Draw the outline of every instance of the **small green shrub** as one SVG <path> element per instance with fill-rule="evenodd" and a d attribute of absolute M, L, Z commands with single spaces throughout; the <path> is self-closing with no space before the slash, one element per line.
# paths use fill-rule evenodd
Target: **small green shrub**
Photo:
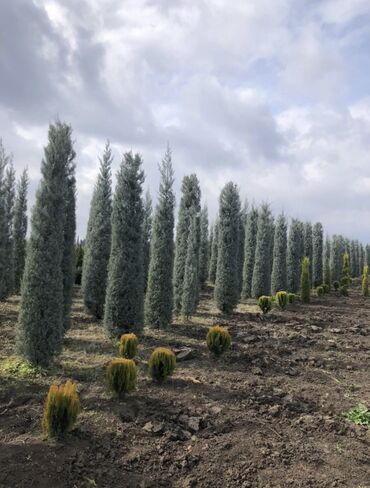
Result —
<path fill-rule="evenodd" d="M 320 297 L 324 295 L 325 294 L 325 290 L 323 285 L 321 285 L 316 288 L 316 290 L 317 296 Z"/>
<path fill-rule="evenodd" d="M 311 288 L 310 277 L 310 261 L 308 257 L 304 257 L 302 262 L 300 287 L 301 301 L 304 303 L 309 303 L 310 301 Z"/>
<path fill-rule="evenodd" d="M 154 379 L 160 382 L 164 381 L 167 377 L 173 374 L 176 364 L 176 356 L 170 349 L 159 347 L 154 350 L 151 355 L 149 359 L 148 366 L 149 375 Z"/>
<path fill-rule="evenodd" d="M 343 286 L 344 286 L 348 287 L 350 284 L 350 277 L 348 276 L 343 276 L 340 281 L 340 285 Z"/>
<path fill-rule="evenodd" d="M 343 286 L 345 285 L 341 286 L 340 285 L 339 292 L 341 296 L 347 296 L 349 295 L 347 286 Z"/>
<path fill-rule="evenodd" d="M 216 356 L 222 355 L 225 351 L 229 349 L 231 345 L 231 337 L 227 329 L 223 327 L 219 326 L 210 327 L 207 333 L 206 340 L 207 346 L 210 352 Z"/>
<path fill-rule="evenodd" d="M 370 296 L 369 295 L 369 288 L 368 271 L 368 267 L 369 266 L 365 265 L 363 270 L 362 283 L 362 293 L 364 297 Z"/>
<path fill-rule="evenodd" d="M 133 333 L 126 333 L 121 336 L 119 346 L 119 352 L 121 356 L 126 358 L 129 359 L 133 359 L 137 353 L 138 345 L 138 341 L 139 343 L 137 336 Z"/>
<path fill-rule="evenodd" d="M 271 310 L 272 306 L 272 298 L 269 296 L 260 296 L 257 302 L 259 307 L 263 313 L 264 314 L 266 314 Z"/>
<path fill-rule="evenodd" d="M 44 432 L 48 437 L 60 437 L 72 428 L 75 423 L 80 410 L 80 406 L 79 397 L 74 383 L 68 380 L 64 385 L 59 386 L 54 384 L 50 386 L 48 394 L 45 403 L 42 424 Z"/>
<path fill-rule="evenodd" d="M 359 404 L 351 409 L 347 412 L 343 413 L 344 417 L 349 420 L 355 423 L 355 424 L 362 425 L 370 426 L 370 413 L 369 409 L 365 406 L 361 404 Z"/>
<path fill-rule="evenodd" d="M 280 291 L 276 293 L 275 297 L 275 301 L 278 305 L 281 310 L 285 310 L 287 306 L 289 300 L 288 299 L 288 293 L 285 291 Z"/>
<path fill-rule="evenodd" d="M 333 284 L 334 289 L 335 289 L 337 292 L 340 286 L 340 283 L 338 281 L 334 281 Z"/>
<path fill-rule="evenodd" d="M 124 397 L 125 394 L 131 391 L 135 388 L 136 384 L 137 372 L 137 367 L 132 359 L 122 358 L 118 358 L 110 361 L 107 367 L 107 381 L 109 389 L 120 398 Z"/>
<path fill-rule="evenodd" d="M 322 285 L 321 286 L 323 287 L 325 295 L 327 293 L 329 293 L 330 289 L 329 285 L 325 283 Z"/>
<path fill-rule="evenodd" d="M 296 300 L 296 295 L 293 293 L 288 293 L 288 302 L 289 304 L 293 304 Z"/>

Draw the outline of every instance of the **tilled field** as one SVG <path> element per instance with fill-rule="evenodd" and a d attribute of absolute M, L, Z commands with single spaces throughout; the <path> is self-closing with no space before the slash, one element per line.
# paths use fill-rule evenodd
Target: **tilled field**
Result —
<path fill-rule="evenodd" d="M 360 403 L 370 406 L 370 299 L 361 298 L 358 286 L 353 286 L 347 299 L 332 294 L 319 299 L 315 297 L 310 305 L 295 305 L 285 312 L 273 311 L 263 318 L 253 303 L 240 305 L 237 312 L 230 317 L 219 316 L 213 307 L 210 288 L 204 295 L 197 316 L 189 323 L 175 323 L 169 332 L 144 331 L 138 358 L 140 372 L 137 390 L 122 401 L 112 399 L 105 386 L 105 365 L 116 353 L 115 344 L 106 339 L 101 324 L 84 314 L 78 289 L 74 300 L 73 325 L 66 338 L 63 353 L 47 374 L 31 374 L 14 366 L 14 329 L 19 300 L 15 297 L 0 305 L 0 487 L 79 488 L 96 486 L 100 488 L 127 487 L 370 487 L 370 428 L 355 425 L 343 418 L 343 412 Z M 70 377 L 78 383 L 82 407 L 77 427 L 61 442 L 50 442 L 43 438 L 40 425 L 44 399 L 50 383 L 63 381 Z M 161 386 L 146 378 L 146 361 L 152 349 L 160 345 L 178 349 L 187 348 L 173 378 Z M 217 361 L 209 357 L 204 341 L 207 328 L 216 323 L 227 325 L 233 340 L 232 350 Z"/>

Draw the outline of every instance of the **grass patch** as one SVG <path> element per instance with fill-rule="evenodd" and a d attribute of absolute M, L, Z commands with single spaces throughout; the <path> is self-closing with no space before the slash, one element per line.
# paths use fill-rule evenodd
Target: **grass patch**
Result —
<path fill-rule="evenodd" d="M 359 404 L 351 409 L 347 412 L 343 413 L 344 417 L 354 423 L 358 425 L 361 425 L 370 426 L 370 412 L 367 407 L 361 404 Z"/>
<path fill-rule="evenodd" d="M 4 376 L 10 378 L 38 378 L 47 375 L 47 371 L 43 368 L 36 366 L 34 366 L 27 362 L 21 359 L 17 358 L 11 358 L 0 363 L 0 373 Z"/>

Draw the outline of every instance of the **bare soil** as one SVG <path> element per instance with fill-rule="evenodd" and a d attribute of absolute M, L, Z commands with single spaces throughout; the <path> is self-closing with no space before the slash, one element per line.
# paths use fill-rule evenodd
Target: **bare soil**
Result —
<path fill-rule="evenodd" d="M 368 427 L 354 425 L 343 417 L 343 412 L 360 403 L 370 406 L 370 299 L 361 298 L 358 285 L 353 285 L 347 298 L 337 296 L 334 292 L 307 305 L 298 304 L 283 312 L 274 310 L 264 318 L 252 302 L 241 305 L 231 317 L 220 316 L 213 307 L 211 288 L 204 293 L 198 313 L 190 323 L 176 322 L 169 331 L 144 330 L 137 361 L 140 371 L 137 390 L 121 401 L 112 398 L 105 385 L 105 366 L 117 353 L 116 345 L 105 337 L 102 325 L 84 313 L 80 293 L 77 288 L 73 309 L 73 326 L 66 336 L 63 353 L 45 375 L 9 372 L 9 365 L 14 358 L 14 331 L 20 298 L 13 297 L 0 305 L 0 487 L 76 488 L 173 487 L 347 487 L 370 488 L 370 431 Z M 82 407 L 77 426 L 61 441 L 48 441 L 43 436 L 40 426 L 44 399 L 50 384 L 68 379 L 77 381 Z M 191 347 L 190 358 L 178 363 L 175 375 L 161 386 L 147 378 L 146 362 L 151 351 L 158 345 L 174 348 Z M 208 326 L 216 323 L 228 325 L 233 341 L 232 350 L 218 360 L 209 357 L 204 341 Z"/>

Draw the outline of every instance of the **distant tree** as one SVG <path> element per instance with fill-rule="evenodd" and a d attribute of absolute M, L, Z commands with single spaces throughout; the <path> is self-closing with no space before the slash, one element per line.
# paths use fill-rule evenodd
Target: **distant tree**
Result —
<path fill-rule="evenodd" d="M 343 255 L 343 262 L 342 273 L 342 277 L 341 281 L 342 285 L 347 286 L 350 284 L 350 266 L 349 255 L 346 251 Z"/>
<path fill-rule="evenodd" d="M 208 275 L 208 269 L 209 265 L 208 258 L 209 251 L 208 247 L 209 245 L 208 230 L 208 211 L 207 206 L 202 208 L 200 215 L 200 247 L 199 260 L 200 258 L 199 267 L 199 277 L 201 286 L 205 285 Z"/>
<path fill-rule="evenodd" d="M 243 274 L 244 260 L 245 238 L 245 230 L 248 211 L 247 203 L 245 203 L 241 210 L 239 220 L 238 243 L 238 249 L 237 256 L 238 267 L 237 271 L 238 275 L 238 294 L 240 299 L 243 285 Z"/>
<path fill-rule="evenodd" d="M 28 181 L 28 175 L 27 170 L 24 170 L 17 184 L 17 193 L 14 208 L 14 289 L 15 293 L 20 293 L 21 282 L 24 270 L 26 251 L 26 244 L 27 226 L 28 222 L 27 217 L 27 203 Z"/>
<path fill-rule="evenodd" d="M 330 263 L 331 257 L 331 244 L 330 239 L 326 236 L 324 251 L 324 274 L 323 281 L 324 279 L 324 284 L 328 285 L 330 291 L 332 282 L 331 275 L 331 267 Z"/>
<path fill-rule="evenodd" d="M 189 318 L 195 313 L 198 302 L 199 278 L 199 249 L 200 215 L 195 213 L 191 217 L 188 235 L 187 250 L 187 254 L 185 264 L 185 269 L 183 287 L 181 312 L 184 317 Z"/>
<path fill-rule="evenodd" d="M 124 154 L 123 160 L 117 175 L 117 182 L 113 201 L 112 222 L 112 243 L 109 264 L 104 319 L 105 327 L 111 336 L 118 337 L 126 332 L 141 333 L 143 326 L 144 289 L 143 248 L 143 222 L 144 214 L 142 198 L 142 187 L 144 180 L 144 174 L 142 170 L 142 160 L 139 154 L 129 152 Z"/>
<path fill-rule="evenodd" d="M 369 287 L 368 272 L 369 268 L 368 265 L 364 265 L 362 276 L 362 293 L 364 297 L 365 297 L 369 296 Z"/>
<path fill-rule="evenodd" d="M 301 300 L 303 303 L 307 303 L 310 301 L 310 297 L 311 283 L 309 272 L 310 267 L 309 262 L 309 258 L 305 256 L 302 263 L 301 272 L 300 290 L 301 294 Z"/>
<path fill-rule="evenodd" d="M 84 256 L 84 247 L 82 243 L 81 243 L 78 239 L 75 248 L 75 261 L 76 265 L 75 272 L 75 284 L 77 285 L 81 285 L 82 277 L 82 272 Z"/>
<path fill-rule="evenodd" d="M 323 282 L 323 228 L 321 223 L 317 222 L 313 227 L 313 243 L 312 266 L 312 282 L 314 287 L 320 286 Z"/>
<path fill-rule="evenodd" d="M 346 250 L 344 237 L 340 235 L 333 235 L 332 239 L 331 248 L 331 275 L 332 281 L 339 281 L 341 277 L 342 269 L 342 257 Z"/>
<path fill-rule="evenodd" d="M 201 193 L 198 179 L 196 175 L 192 174 L 183 178 L 181 191 L 182 195 L 180 203 L 176 235 L 175 257 L 174 270 L 174 309 L 175 313 L 180 313 L 182 308 L 184 279 L 186 259 L 188 254 L 187 249 L 189 241 L 188 239 L 191 220 L 192 216 L 199 214 L 200 210 L 200 203 Z M 200 246 L 198 246 L 196 253 L 199 267 L 199 252 Z M 198 275 L 199 277 L 199 268 Z"/>
<path fill-rule="evenodd" d="M 85 308 L 97 318 L 100 319 L 104 316 L 104 306 L 105 302 L 109 259 L 111 247 L 111 237 L 112 229 L 111 225 L 112 203 L 112 180 L 111 169 L 113 158 L 109 142 L 107 142 L 105 148 L 100 164 L 99 174 L 95 185 L 90 207 L 85 246 L 84 247 L 84 256 L 82 274 L 82 289 Z"/>
<path fill-rule="evenodd" d="M 296 293 L 299 291 L 301 271 L 301 266 L 304 255 L 304 228 L 303 223 L 296 219 L 293 219 L 290 227 L 288 239 L 287 264 L 287 268 L 288 292 Z"/>
<path fill-rule="evenodd" d="M 363 272 L 363 269 L 366 263 L 365 262 L 365 251 L 364 247 L 362 243 L 359 243 L 359 276 L 362 276 Z"/>
<path fill-rule="evenodd" d="M 250 211 L 248 212 L 246 220 L 245 243 L 244 255 L 243 276 L 242 299 L 250 298 L 252 295 L 252 281 L 254 265 L 255 261 L 255 257 L 257 234 L 258 212 L 256 208 L 252 207 Z"/>
<path fill-rule="evenodd" d="M 145 196 L 144 205 L 143 235 L 143 249 L 144 283 L 144 291 L 146 291 L 147 287 L 148 273 L 149 269 L 150 257 L 150 246 L 152 231 L 152 200 L 149 191 L 147 191 Z"/>
<path fill-rule="evenodd" d="M 304 256 L 308 257 L 309 258 L 310 266 L 310 279 L 312 279 L 312 275 L 313 253 L 313 232 L 312 225 L 309 221 L 304 224 Z"/>
<path fill-rule="evenodd" d="M 219 226 L 218 221 L 217 219 L 214 226 L 214 230 L 212 242 L 211 257 L 209 267 L 209 281 L 214 284 L 216 279 L 217 266 L 218 252 L 218 232 Z"/>
<path fill-rule="evenodd" d="M 5 298 L 7 294 L 6 288 L 7 288 L 6 276 L 7 268 L 7 258 L 6 251 L 8 231 L 7 227 L 6 208 L 6 185 L 5 181 L 6 169 L 11 160 L 11 156 L 7 154 L 4 147 L 1 138 L 0 141 L 0 300 Z"/>
<path fill-rule="evenodd" d="M 255 258 L 252 281 L 252 296 L 258 298 L 263 295 L 269 295 L 271 288 L 271 261 L 272 229 L 273 222 L 269 204 L 263 204 L 260 209 L 258 217 L 257 228 L 256 247 Z"/>
<path fill-rule="evenodd" d="M 5 282 L 5 296 L 8 296 L 12 294 L 14 290 L 14 235 L 13 237 L 14 229 L 14 220 L 15 186 L 15 172 L 11 160 L 10 160 L 6 169 L 5 182 L 4 188 L 5 192 L 5 217 L 6 229 L 5 252 L 6 259 L 4 280 Z"/>
<path fill-rule="evenodd" d="M 21 304 L 17 327 L 17 349 L 23 356 L 33 364 L 46 366 L 61 348 L 64 329 L 65 307 L 62 263 L 64 251 L 63 245 L 65 229 L 67 185 L 73 163 L 74 153 L 71 135 L 72 131 L 71 127 L 61 122 L 57 122 L 49 127 L 48 141 L 41 169 L 42 177 L 32 214 L 31 227 L 31 234 L 27 248 L 26 260 L 21 292 L 22 296 Z"/>
<path fill-rule="evenodd" d="M 210 271 L 212 252 L 213 241 L 214 235 L 214 227 L 212 224 L 210 227 L 208 243 L 208 272 L 207 279 L 209 280 Z"/>
<path fill-rule="evenodd" d="M 365 249 L 365 264 L 369 266 L 370 266 L 370 245 L 368 244 L 366 244 Z"/>
<path fill-rule="evenodd" d="M 273 250 L 273 265 L 271 279 L 271 295 L 275 295 L 279 291 L 285 291 L 287 288 L 287 223 L 284 214 L 281 214 L 278 218 L 275 226 Z"/>
<path fill-rule="evenodd" d="M 171 151 L 168 147 L 160 167 L 161 180 L 159 190 L 159 194 L 154 216 L 151 244 L 151 257 L 149 269 L 147 290 L 145 300 L 145 324 L 153 328 L 167 329 L 172 323 L 173 299 L 173 276 L 174 254 L 174 217 L 175 197 L 173 188 L 174 178 L 172 163 Z"/>
<path fill-rule="evenodd" d="M 219 201 L 219 217 L 218 240 L 218 256 L 216 280 L 214 295 L 216 304 L 220 311 L 227 313 L 231 313 L 236 306 L 239 298 L 238 287 L 238 235 L 240 228 L 240 200 L 238 188 L 234 183 L 228 182 L 224 187 L 221 193 Z"/>

